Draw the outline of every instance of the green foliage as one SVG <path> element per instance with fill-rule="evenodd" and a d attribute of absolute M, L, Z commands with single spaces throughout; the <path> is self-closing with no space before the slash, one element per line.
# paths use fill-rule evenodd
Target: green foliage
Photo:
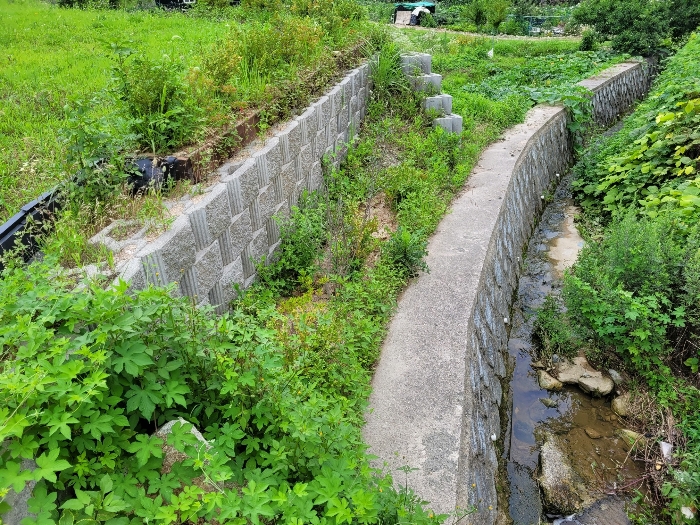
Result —
<path fill-rule="evenodd" d="M 310 195 L 305 193 L 300 198 L 298 206 L 293 206 L 289 220 L 284 221 L 279 220 L 281 228 L 281 244 L 279 252 L 271 263 L 258 265 L 258 275 L 261 282 L 275 291 L 282 293 L 289 293 L 300 284 L 300 281 L 312 275 L 318 266 L 320 254 L 327 241 L 326 214 L 326 203 L 315 193 Z"/>
<path fill-rule="evenodd" d="M 533 333 L 538 343 L 538 354 L 540 358 L 549 360 L 553 354 L 566 357 L 572 357 L 577 355 L 581 342 L 574 332 L 559 299 L 549 294 L 541 307 L 537 309 Z"/>
<path fill-rule="evenodd" d="M 594 51 L 597 46 L 597 36 L 594 30 L 588 29 L 583 32 L 581 36 L 581 40 L 579 49 L 582 51 Z"/>
<path fill-rule="evenodd" d="M 424 13 L 421 18 L 420 21 L 420 25 L 423 27 L 429 28 L 433 28 L 437 27 L 437 23 L 435 19 L 431 13 Z"/>
<path fill-rule="evenodd" d="M 421 271 L 429 272 L 429 269 L 423 258 L 427 255 L 427 240 L 418 232 L 411 232 L 400 227 L 397 230 L 383 247 L 383 255 L 390 264 L 408 277 L 414 277 Z"/>
<path fill-rule="evenodd" d="M 133 133 L 137 135 L 140 143 L 150 148 L 153 153 L 170 151 L 184 144 L 191 139 L 200 122 L 200 117 L 194 100 L 190 93 L 184 78 L 184 64 L 170 55 L 163 55 L 160 60 L 152 60 L 142 55 L 135 54 L 132 50 L 114 46 L 116 61 L 114 69 L 114 94 L 122 103 Z"/>
<path fill-rule="evenodd" d="M 106 97 L 102 94 L 89 101 L 76 100 L 68 110 L 61 133 L 61 140 L 66 149 L 68 166 L 74 171 L 74 176 L 63 184 L 61 191 L 74 210 L 95 208 L 122 189 L 128 176 L 123 155 L 123 151 L 134 144 L 137 138 L 135 134 L 130 133 L 128 123 L 122 119 L 97 118 L 91 112 L 92 107 L 105 103 Z"/>
<path fill-rule="evenodd" d="M 400 51 L 397 45 L 393 43 L 389 43 L 380 49 L 375 58 L 370 61 L 370 74 L 373 82 L 372 91 L 372 96 L 377 100 L 382 100 L 388 103 L 394 96 L 409 93 L 409 85 L 406 77 L 401 69 L 400 56 Z"/>
<path fill-rule="evenodd" d="M 244 302 L 237 311 L 217 318 L 160 288 L 129 294 L 125 283 L 106 289 L 88 282 L 79 295 L 49 262 L 5 271 L 0 289 L 2 354 L 0 365 L 0 437 L 7 445 L 0 456 L 0 494 L 10 487 L 19 492 L 29 480 L 39 481 L 29 506 L 39 515 L 26 523 L 54 522 L 165 523 L 224 519 L 256 523 L 266 519 L 340 523 L 376 523 L 381 515 L 411 516 L 417 523 L 437 525 L 437 521 L 411 493 L 394 493 L 391 480 L 370 469 L 359 431 L 370 376 L 358 365 L 361 352 L 375 351 L 380 333 L 372 319 L 386 319 L 387 307 L 372 311 L 387 301 L 385 285 L 378 286 L 377 276 L 357 285 L 349 305 L 341 302 L 323 318 L 341 332 L 324 331 L 325 323 L 300 325 L 308 353 L 293 354 L 279 345 L 287 335 L 284 319 L 266 294 Z M 152 429 L 180 416 L 198 425 L 210 443 L 203 446 L 190 432 L 191 424 L 176 424 L 165 442 L 182 454 L 163 470 L 163 438 L 150 435 Z M 318 331 L 317 344 L 333 334 L 332 366 L 307 344 Z M 22 459 L 35 459 L 38 466 L 33 472 L 22 468 Z M 356 309 L 350 317 L 337 314 L 343 307 Z M 373 286 L 372 294 L 361 293 L 357 286 Z"/>
<path fill-rule="evenodd" d="M 574 187 L 580 194 L 584 207 L 597 214 L 612 215 L 624 213 L 627 208 L 639 206 L 639 211 L 651 217 L 668 215 L 689 227 L 698 219 L 697 175 L 700 147 L 700 137 L 696 131 L 700 120 L 700 100 L 697 95 L 700 89 L 697 79 L 699 75 L 700 40 L 694 35 L 682 50 L 668 62 L 667 67 L 658 80 L 652 93 L 632 117 L 626 120 L 623 129 L 601 146 L 590 152 L 578 168 Z"/>
<path fill-rule="evenodd" d="M 655 52 L 662 45 L 662 41 L 669 34 L 669 3 L 644 0 L 584 0 L 574 12 L 574 19 L 576 23 L 592 26 L 596 32 L 611 40 L 613 49 L 635 55 L 649 55 Z"/>

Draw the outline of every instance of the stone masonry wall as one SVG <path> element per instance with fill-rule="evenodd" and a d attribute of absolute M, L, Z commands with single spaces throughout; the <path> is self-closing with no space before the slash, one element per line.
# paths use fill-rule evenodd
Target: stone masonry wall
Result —
<path fill-rule="evenodd" d="M 118 241 L 110 236 L 112 225 L 93 237 L 93 242 L 104 244 L 114 250 L 120 277 L 129 281 L 134 289 L 144 288 L 150 283 L 161 285 L 176 282 L 179 293 L 192 297 L 200 304 L 211 303 L 221 312 L 234 297 L 234 283 L 246 288 L 255 277 L 254 261 L 271 256 L 279 244 L 280 232 L 274 216 L 287 216 L 304 189 L 311 191 L 321 188 L 323 181 L 322 162 L 325 155 L 337 164 L 347 153 L 347 145 L 365 116 L 369 90 L 369 66 L 365 64 L 351 72 L 339 83 L 292 121 L 242 164 L 229 162 L 218 169 L 219 182 L 205 189 L 203 195 L 189 201 L 167 231 L 155 239 L 147 239 L 143 230 L 125 241 Z"/>
<path fill-rule="evenodd" d="M 496 480 L 498 465 L 496 443 L 501 436 L 500 410 L 503 398 L 502 381 L 506 379 L 505 360 L 511 302 L 520 270 L 520 257 L 544 205 L 544 194 L 573 161 L 573 150 L 565 108 L 538 105 L 529 112 L 524 123 L 510 129 L 502 139 L 483 152 L 465 187 L 429 242 L 427 262 L 431 272 L 419 276 L 404 292 L 390 326 L 373 379 L 373 391 L 363 433 L 373 455 L 391 471 L 406 465 L 416 469 L 400 477 L 438 513 L 450 513 L 474 505 L 478 511 L 464 519 L 473 525 L 494 525 L 499 514 Z M 630 94 L 642 95 L 650 83 L 639 63 L 624 63 L 585 82 L 594 93 L 597 119 L 606 124 L 611 115 L 622 114 L 633 101 Z"/>
<path fill-rule="evenodd" d="M 467 348 L 467 379 L 465 386 L 470 393 L 471 406 L 465 406 L 458 477 L 457 506 L 476 504 L 482 509 L 483 518 L 474 521 L 475 525 L 495 523 L 497 503 L 495 476 L 498 467 L 495 445 L 490 436 L 501 436 L 499 410 L 502 400 L 501 380 L 506 376 L 504 359 L 508 337 L 508 318 L 520 266 L 520 259 L 544 206 L 544 194 L 570 166 L 573 160 L 572 147 L 567 128 L 567 114 L 561 109 L 552 114 L 529 138 L 510 174 L 510 180 L 490 236 L 472 315 L 469 322 Z M 609 125 L 649 90 L 653 73 L 645 64 L 627 61 L 579 83 L 593 91 L 594 119 L 596 125 Z M 483 153 L 482 161 L 505 152 L 509 145 L 498 143 Z M 470 186 L 479 183 L 473 176 L 469 181 Z"/>

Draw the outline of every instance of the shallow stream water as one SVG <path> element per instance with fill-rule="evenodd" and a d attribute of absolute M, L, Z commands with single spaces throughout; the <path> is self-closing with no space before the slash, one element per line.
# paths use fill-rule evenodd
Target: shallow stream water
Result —
<path fill-rule="evenodd" d="M 564 270 L 574 263 L 584 243 L 573 223 L 577 212 L 570 195 L 570 177 L 565 177 L 559 185 L 552 201 L 546 208 L 528 246 L 519 283 L 518 295 L 513 307 L 513 323 L 507 348 L 514 368 L 510 386 L 509 411 L 510 419 L 504 445 L 504 457 L 507 467 L 507 477 L 510 490 L 509 513 L 515 525 L 537 525 L 551 522 L 559 516 L 546 514 L 536 479 L 539 460 L 539 447 L 545 433 L 558 434 L 567 446 L 567 455 L 571 458 L 574 469 L 583 479 L 593 498 L 602 497 L 613 492 L 620 482 L 641 476 L 642 470 L 629 458 L 615 432 L 621 425 L 610 408 L 610 399 L 593 398 L 572 386 L 558 392 L 545 391 L 539 387 L 535 370 L 532 366 L 534 352 L 531 338 L 535 312 L 549 293 L 559 293 Z"/>

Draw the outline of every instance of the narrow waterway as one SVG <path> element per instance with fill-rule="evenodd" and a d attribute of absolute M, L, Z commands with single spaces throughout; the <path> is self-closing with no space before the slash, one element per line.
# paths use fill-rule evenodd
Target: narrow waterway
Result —
<path fill-rule="evenodd" d="M 515 525 L 536 525 L 561 521 L 562 517 L 551 510 L 543 508 L 538 481 L 539 448 L 546 433 L 559 435 L 567 446 L 566 453 L 594 500 L 613 493 L 621 479 L 634 479 L 641 474 L 640 467 L 630 460 L 614 432 L 622 426 L 610 408 L 610 398 L 593 398 L 572 386 L 558 392 L 545 391 L 539 387 L 535 368 L 533 343 L 531 338 L 536 309 L 541 306 L 548 294 L 560 292 L 564 270 L 575 262 L 583 242 L 574 224 L 574 219 L 577 209 L 573 204 L 570 191 L 570 175 L 559 184 L 552 201 L 546 208 L 528 246 L 519 283 L 518 295 L 513 307 L 513 323 L 508 344 L 508 350 L 513 368 L 509 398 L 509 421 L 505 438 L 504 449 L 510 493 L 509 512 Z"/>

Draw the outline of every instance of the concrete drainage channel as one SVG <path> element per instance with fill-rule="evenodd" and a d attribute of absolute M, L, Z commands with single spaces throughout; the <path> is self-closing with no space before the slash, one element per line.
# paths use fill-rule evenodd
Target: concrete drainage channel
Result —
<path fill-rule="evenodd" d="M 364 435 L 379 466 L 385 465 L 393 472 L 406 465 L 414 470 L 397 476 L 430 504 L 437 513 L 463 514 L 474 509 L 465 523 L 484 525 L 509 522 L 508 502 L 498 496 L 497 486 L 499 443 L 504 436 L 500 413 L 503 405 L 510 309 L 521 266 L 521 256 L 545 203 L 544 195 L 573 162 L 572 140 L 567 129 L 567 112 L 561 107 L 537 106 L 529 112 L 524 123 L 513 128 L 482 154 L 463 191 L 429 242 L 427 262 L 431 273 L 419 276 L 404 292 L 391 322 L 373 380 L 373 390 Z M 645 64 L 627 61 L 581 83 L 593 92 L 594 116 L 596 125 L 608 125 L 648 91 L 654 71 Z"/>

